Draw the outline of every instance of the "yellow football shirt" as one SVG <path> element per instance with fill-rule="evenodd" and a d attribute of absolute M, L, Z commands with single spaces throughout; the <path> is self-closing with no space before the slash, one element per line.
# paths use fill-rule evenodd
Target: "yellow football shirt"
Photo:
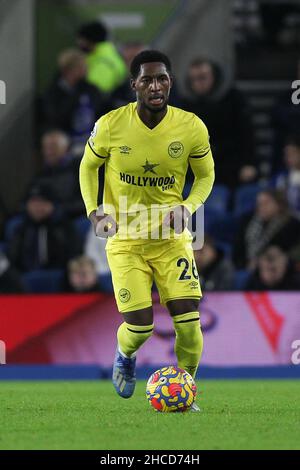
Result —
<path fill-rule="evenodd" d="M 211 189 L 213 182 L 213 162 L 209 142 L 209 137 L 207 129 L 203 122 L 193 114 L 174 107 L 168 106 L 166 115 L 156 127 L 151 129 L 144 124 L 139 117 L 136 103 L 131 103 L 101 117 L 97 122 L 86 146 L 85 154 L 81 166 L 80 184 L 88 215 L 97 208 L 97 189 L 95 181 L 88 178 L 88 173 L 105 163 L 105 179 L 103 203 L 105 212 L 113 214 L 111 207 L 115 208 L 115 215 L 118 222 L 124 212 L 130 215 L 135 213 L 137 205 L 148 210 L 154 205 L 169 208 L 183 203 L 182 193 L 189 163 L 195 175 L 195 181 L 191 194 L 183 204 L 192 205 L 194 211 L 205 200 Z M 201 169 L 197 175 L 197 166 Z"/>

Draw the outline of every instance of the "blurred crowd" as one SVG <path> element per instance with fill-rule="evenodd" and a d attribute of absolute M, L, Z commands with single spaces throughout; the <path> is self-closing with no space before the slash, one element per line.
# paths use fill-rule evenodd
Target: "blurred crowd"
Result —
<path fill-rule="evenodd" d="M 78 170 L 85 143 L 96 120 L 108 111 L 136 100 L 129 82 L 129 68 L 132 58 L 147 46 L 138 42 L 124 44 L 119 50 L 109 39 L 107 30 L 100 22 L 84 24 L 78 31 L 74 48 L 62 51 L 57 60 L 57 72 L 46 91 L 37 100 L 37 131 L 41 161 L 40 168 L 27 190 L 18 213 L 6 216 L 0 200 L 0 293 L 40 292 L 112 292 L 112 285 L 105 252 L 105 240 L 95 237 L 85 212 L 79 186 Z M 298 290 L 300 286 L 300 140 L 298 133 L 300 122 L 300 111 L 292 104 L 288 91 L 275 106 L 273 123 L 277 138 L 269 178 L 262 178 L 255 153 L 251 111 L 244 95 L 233 85 L 224 89 L 224 75 L 219 65 L 206 58 L 195 58 L 184 73 L 185 89 L 180 89 L 175 82 L 170 98 L 170 104 L 194 113 L 202 119 L 208 127 L 216 166 L 216 183 L 205 209 L 205 241 L 203 249 L 195 251 L 195 258 L 204 291 L 215 290 Z M 187 177 L 185 192 L 189 191 L 194 177 L 190 172 Z M 103 172 L 99 171 L 100 187 L 103 186 Z"/>

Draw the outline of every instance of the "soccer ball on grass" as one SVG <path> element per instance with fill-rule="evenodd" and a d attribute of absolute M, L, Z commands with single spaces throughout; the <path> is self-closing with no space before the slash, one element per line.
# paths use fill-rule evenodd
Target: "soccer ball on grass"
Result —
<path fill-rule="evenodd" d="M 146 388 L 146 395 L 150 404 L 156 411 L 163 412 L 183 412 L 189 410 L 195 399 L 196 395 L 196 385 L 191 375 L 183 369 L 172 366 L 168 366 L 160 369 L 153 373 L 148 380 Z"/>

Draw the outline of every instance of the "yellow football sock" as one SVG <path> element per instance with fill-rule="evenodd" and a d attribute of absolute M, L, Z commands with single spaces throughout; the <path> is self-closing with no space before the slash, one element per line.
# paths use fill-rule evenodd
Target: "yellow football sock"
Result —
<path fill-rule="evenodd" d="M 140 347 L 152 334 L 154 325 L 153 324 L 149 325 L 141 326 L 133 325 L 123 322 L 120 326 L 117 333 L 118 344 L 121 353 L 128 357 L 132 356 Z"/>
<path fill-rule="evenodd" d="M 178 362 L 178 366 L 186 371 L 195 378 L 198 366 L 201 358 L 203 347 L 203 337 L 200 323 L 199 312 L 195 311 L 174 316 L 173 321 L 176 334 L 175 347 L 175 351 Z"/>

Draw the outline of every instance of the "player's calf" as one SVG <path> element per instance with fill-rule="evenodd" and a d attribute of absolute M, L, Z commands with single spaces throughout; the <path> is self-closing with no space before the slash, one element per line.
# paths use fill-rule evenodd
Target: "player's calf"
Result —
<path fill-rule="evenodd" d="M 136 381 L 135 367 L 136 361 L 135 353 L 148 338 L 152 335 L 153 329 L 153 324 L 140 326 L 136 325 L 131 325 L 125 322 L 120 325 L 117 335 L 118 339 L 118 345 L 114 362 L 113 371 L 113 383 L 116 390 L 119 395 L 124 398 L 128 398 L 132 396 L 134 392 Z"/>
<path fill-rule="evenodd" d="M 173 317 L 174 326 L 176 334 L 175 347 L 175 351 L 177 358 L 179 367 L 182 368 L 191 374 L 193 378 L 195 378 L 198 366 L 201 358 L 203 346 L 203 338 L 200 324 L 199 311 L 195 312 L 191 312 L 178 315 Z"/>

